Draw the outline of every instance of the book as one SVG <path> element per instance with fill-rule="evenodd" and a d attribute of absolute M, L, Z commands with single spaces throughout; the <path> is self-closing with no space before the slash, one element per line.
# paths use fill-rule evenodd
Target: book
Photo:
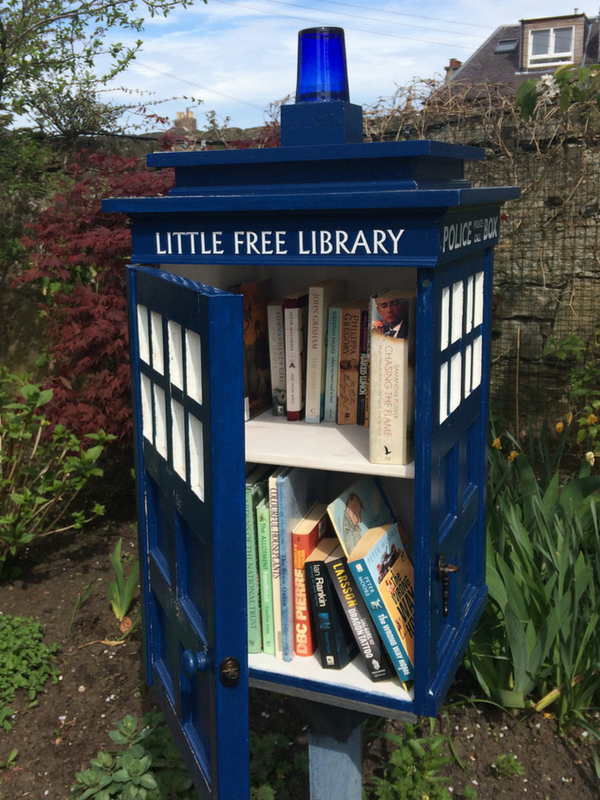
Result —
<path fill-rule="evenodd" d="M 255 509 L 257 505 L 263 498 L 267 490 L 267 477 L 272 468 L 258 465 L 246 478 L 245 493 L 246 523 L 246 558 L 247 572 L 246 576 L 247 598 L 248 653 L 262 652 L 262 631 L 260 607 L 260 595 L 256 519 Z"/>
<path fill-rule="evenodd" d="M 372 463 L 397 465 L 408 464 L 413 459 L 415 392 L 414 355 L 415 343 L 416 295 L 405 290 L 376 295 L 371 300 L 370 410 L 369 439 L 369 459 Z"/>
<path fill-rule="evenodd" d="M 337 393 L 338 387 L 339 353 L 341 310 L 339 307 L 331 306 L 328 311 L 327 343 L 326 354 L 325 385 L 324 421 L 329 422 L 335 422 L 337 418 Z"/>
<path fill-rule="evenodd" d="M 284 312 L 283 299 L 269 301 L 267 308 L 270 368 L 273 416 L 286 416 L 286 378 L 285 357 Z"/>
<path fill-rule="evenodd" d="M 288 421 L 296 421 L 302 419 L 304 415 L 305 401 L 306 351 L 306 334 L 308 303 L 308 294 L 305 289 L 295 293 L 287 295 L 284 300 L 284 328 L 286 371 L 286 413 Z"/>
<path fill-rule="evenodd" d="M 265 654 L 275 655 L 275 641 L 273 613 L 272 573 L 271 560 L 270 523 L 268 497 L 264 497 L 256 507 L 256 518 L 258 557 L 260 605 L 263 651 Z"/>
<path fill-rule="evenodd" d="M 371 680 L 376 681 L 390 679 L 394 674 L 384 648 L 379 634 L 348 566 L 347 559 L 343 552 L 342 547 L 338 544 L 332 553 L 325 560 L 331 583 L 334 588 L 358 646 L 361 655 L 368 669 Z"/>
<path fill-rule="evenodd" d="M 360 356 L 360 332 L 363 304 L 358 300 L 341 306 L 341 318 L 338 381 L 337 424 L 356 424 L 358 415 L 359 364 Z"/>
<path fill-rule="evenodd" d="M 325 563 L 327 557 L 338 545 L 334 538 L 324 538 L 305 560 L 305 569 L 309 604 L 313 619 L 318 647 L 317 653 L 322 667 L 326 669 L 342 669 L 355 657 L 358 651 L 357 645 L 333 588 Z"/>
<path fill-rule="evenodd" d="M 357 417 L 357 424 L 365 426 L 368 426 L 369 407 L 369 394 L 368 390 L 369 374 L 370 313 L 368 304 L 362 310 L 360 328 L 360 345 L 358 394 Z"/>
<path fill-rule="evenodd" d="M 284 661 L 291 661 L 294 656 L 294 577 L 292 531 L 306 514 L 318 495 L 322 478 L 321 472 L 314 469 L 286 468 L 277 476 L 277 503 L 279 542 L 279 559 L 282 637 L 282 656 Z"/>
<path fill-rule="evenodd" d="M 376 477 L 364 476 L 354 483 L 329 504 L 327 509 L 334 529 L 345 554 L 348 557 L 366 532 L 371 528 L 395 520 L 380 483 Z"/>
<path fill-rule="evenodd" d="M 319 423 L 323 420 L 325 400 L 325 377 L 328 313 L 329 307 L 341 301 L 345 292 L 345 280 L 329 279 L 309 287 L 308 296 L 307 351 L 305 417 L 306 423 Z"/>
<path fill-rule="evenodd" d="M 245 420 L 252 419 L 268 409 L 271 403 L 271 387 L 268 330 L 267 304 L 270 293 L 270 279 L 244 282 L 233 287 L 229 291 L 243 295 L 244 356 L 245 366 L 244 378 L 245 390 Z"/>
<path fill-rule="evenodd" d="M 379 632 L 400 679 L 407 682 L 414 677 L 414 572 L 403 543 L 398 524 L 394 522 L 375 527 L 368 531 L 348 558 L 348 564 Z"/>
<path fill-rule="evenodd" d="M 273 622 L 275 658 L 283 659 L 283 637 L 281 603 L 281 574 L 279 528 L 278 499 L 277 479 L 288 467 L 279 467 L 270 476 L 268 480 L 270 546 Z"/>
<path fill-rule="evenodd" d="M 306 579 L 304 567 L 306 557 L 310 555 L 320 539 L 328 533 L 333 533 L 325 504 L 316 501 L 292 532 L 294 587 L 294 639 L 295 655 L 300 656 L 309 656 L 314 653 L 316 640 L 311 615 L 309 614 L 306 587 Z"/>

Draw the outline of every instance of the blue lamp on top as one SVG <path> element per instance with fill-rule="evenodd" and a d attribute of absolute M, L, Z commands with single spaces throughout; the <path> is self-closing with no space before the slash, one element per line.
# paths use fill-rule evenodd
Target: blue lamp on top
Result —
<path fill-rule="evenodd" d="M 281 110 L 281 146 L 355 143 L 362 142 L 362 107 L 349 102 L 349 90 L 345 46 L 344 29 L 336 27 L 319 27 L 301 30 L 298 35 L 298 54 L 296 104 L 284 105 Z"/>

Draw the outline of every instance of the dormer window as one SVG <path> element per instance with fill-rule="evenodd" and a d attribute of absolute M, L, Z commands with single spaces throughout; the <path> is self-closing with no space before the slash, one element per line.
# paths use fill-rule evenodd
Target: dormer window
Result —
<path fill-rule="evenodd" d="M 574 35 L 574 27 L 567 27 L 547 28 L 530 30 L 528 68 L 533 69 L 556 66 L 564 63 L 572 63 L 574 59 L 573 47 Z"/>

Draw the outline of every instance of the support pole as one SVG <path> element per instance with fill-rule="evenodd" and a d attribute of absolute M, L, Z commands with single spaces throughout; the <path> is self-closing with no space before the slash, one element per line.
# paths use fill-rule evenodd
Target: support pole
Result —
<path fill-rule="evenodd" d="M 361 727 L 367 716 L 362 713 L 310 701 L 303 701 L 299 706 L 299 710 L 309 724 L 308 736 L 309 748 L 310 800 L 362 800 L 362 772 Z"/>

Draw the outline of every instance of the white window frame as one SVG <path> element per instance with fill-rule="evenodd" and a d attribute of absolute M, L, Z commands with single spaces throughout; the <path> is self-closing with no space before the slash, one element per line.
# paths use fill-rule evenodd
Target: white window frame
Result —
<path fill-rule="evenodd" d="M 532 69 L 535 68 L 558 66 L 565 63 L 573 63 L 574 59 L 574 48 L 575 30 L 574 26 L 564 25 L 554 27 L 547 27 L 531 29 L 529 33 L 528 64 L 528 68 Z M 542 31 L 549 31 L 550 36 L 549 49 L 547 53 L 533 56 L 533 37 L 535 33 L 539 33 Z M 564 52 L 555 52 L 555 31 L 571 30 L 571 47 L 570 51 Z"/>

